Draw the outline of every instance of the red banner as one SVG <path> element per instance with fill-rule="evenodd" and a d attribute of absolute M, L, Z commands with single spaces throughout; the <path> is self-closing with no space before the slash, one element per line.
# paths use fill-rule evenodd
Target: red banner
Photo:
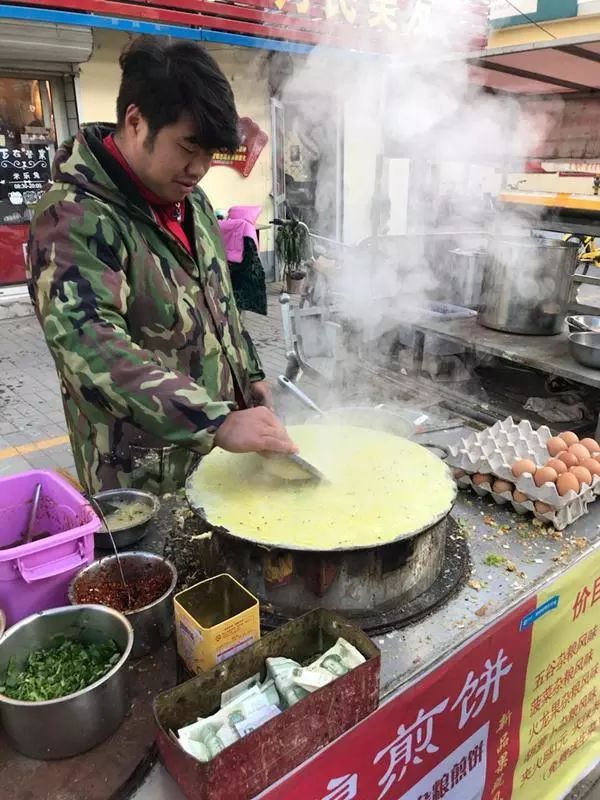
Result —
<path fill-rule="evenodd" d="M 570 568 L 464 646 L 427 675 L 380 707 L 376 712 L 263 794 L 256 800 L 542 800 L 560 800 L 598 762 L 600 750 L 600 627 L 597 610 L 600 606 L 600 545 Z"/>
<path fill-rule="evenodd" d="M 236 170 L 244 177 L 249 176 L 258 158 L 268 141 L 268 136 L 257 124 L 247 117 L 242 117 L 240 121 L 241 142 L 239 148 L 233 153 L 215 153 L 212 162 L 212 166 L 228 166 Z"/>
<path fill-rule="evenodd" d="M 368 50 L 379 49 L 387 52 L 393 50 L 398 38 L 411 35 L 416 26 L 427 26 L 429 15 L 435 14 L 435 5 L 444 0 L 240 0 L 234 3 L 217 0 L 32 0 L 12 0 L 19 4 L 122 17 L 168 24 L 202 28 L 310 44 L 327 43 L 337 46 Z M 457 35 L 464 47 L 469 40 L 472 49 L 485 47 L 487 40 L 489 0 L 471 0 L 466 4 L 464 18 L 455 19 Z"/>
<path fill-rule="evenodd" d="M 533 599 L 520 607 L 414 686 L 400 694 L 302 768 L 262 796 L 267 800 L 451 800 L 507 800 L 511 795 L 515 768 L 519 754 L 519 732 L 533 626 L 523 627 L 522 622 L 536 607 Z"/>

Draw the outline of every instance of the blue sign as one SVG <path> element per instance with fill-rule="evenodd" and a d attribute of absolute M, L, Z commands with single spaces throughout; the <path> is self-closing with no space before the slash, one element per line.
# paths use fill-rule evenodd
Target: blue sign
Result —
<path fill-rule="evenodd" d="M 519 0 L 513 4 L 499 0 L 492 4 L 491 26 L 495 28 L 529 25 L 533 22 L 541 22 L 578 17 L 578 0 Z"/>
<path fill-rule="evenodd" d="M 556 595 L 521 619 L 519 629 L 521 632 L 532 626 L 536 621 L 546 614 L 558 607 L 559 603 L 559 595 Z"/>

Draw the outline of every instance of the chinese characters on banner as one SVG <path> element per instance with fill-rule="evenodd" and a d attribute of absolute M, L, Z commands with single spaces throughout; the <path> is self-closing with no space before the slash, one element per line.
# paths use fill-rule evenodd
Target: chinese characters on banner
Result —
<path fill-rule="evenodd" d="M 559 800 L 596 764 L 600 750 L 600 546 L 557 579 L 486 630 L 423 679 L 382 705 L 376 712 L 263 795 L 260 800 L 506 800 Z"/>
<path fill-rule="evenodd" d="M 268 141 L 268 136 L 259 126 L 248 117 L 240 118 L 241 142 L 239 148 L 233 153 L 215 152 L 213 157 L 211 166 L 228 166 L 239 172 L 244 177 L 248 177 L 252 170 L 258 158 Z"/>
<path fill-rule="evenodd" d="M 281 12 L 319 19 L 322 15 L 331 32 L 337 27 L 344 26 L 362 28 L 374 33 L 383 34 L 396 33 L 403 36 L 409 35 L 418 30 L 426 32 L 431 26 L 432 16 L 436 11 L 436 5 L 443 5 L 444 0 L 318 0 L 272 0 L 275 9 Z M 464 19 L 456 20 L 464 27 L 481 27 L 480 34 L 486 34 L 489 0 L 472 0 L 463 6 Z"/>
<path fill-rule="evenodd" d="M 30 208 L 36 204 L 44 192 L 46 185 L 49 181 L 51 172 L 50 157 L 47 146 L 27 145 L 20 149 L 0 148 L 0 224 L 17 224 L 28 220 L 31 215 Z"/>
<path fill-rule="evenodd" d="M 521 734 L 521 751 L 515 779 L 514 800 L 562 797 L 579 778 L 587 765 L 592 765 L 600 752 L 600 550 L 586 559 L 552 584 L 550 588 L 539 595 L 540 607 L 554 605 L 554 610 L 537 621 L 534 627 Z"/>
<path fill-rule="evenodd" d="M 486 632 L 421 681 L 393 699 L 299 770 L 264 795 L 265 800 L 470 800 L 509 800 L 519 748 L 518 735 L 532 629 L 520 630 L 520 620 L 535 609 L 534 599 L 503 619 L 501 629 L 494 628 Z"/>

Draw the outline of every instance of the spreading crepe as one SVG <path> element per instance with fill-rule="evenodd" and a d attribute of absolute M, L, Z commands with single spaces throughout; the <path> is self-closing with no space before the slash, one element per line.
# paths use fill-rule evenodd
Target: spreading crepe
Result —
<path fill-rule="evenodd" d="M 349 426 L 317 425 L 289 427 L 290 436 L 299 446 L 301 455 L 321 470 L 330 479 L 327 483 L 288 481 L 273 476 L 264 466 L 265 459 L 257 454 L 233 454 L 217 449 L 203 460 L 188 482 L 188 496 L 194 506 L 203 508 L 207 519 L 212 525 L 222 527 L 236 535 L 269 546 L 323 551 L 382 545 L 429 527 L 449 512 L 455 497 L 456 487 L 448 468 L 431 452 L 415 443 L 385 432 Z"/>

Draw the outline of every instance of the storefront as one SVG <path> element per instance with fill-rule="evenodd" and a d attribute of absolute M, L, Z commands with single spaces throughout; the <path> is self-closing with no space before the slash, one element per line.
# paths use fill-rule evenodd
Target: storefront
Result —
<path fill-rule="evenodd" d="M 25 249 L 32 210 L 50 179 L 50 169 L 57 145 L 78 127 L 78 118 L 76 105 L 75 78 L 77 66 L 91 55 L 92 40 L 91 29 L 1 20 L 0 25 L 0 287 L 22 283 L 25 279 Z"/>
<path fill-rule="evenodd" d="M 247 152 L 236 157 L 247 163 L 216 164 L 202 184 L 215 208 L 226 210 L 239 205 L 260 207 L 260 249 L 267 272 L 274 276 L 273 237 L 269 221 L 281 213 L 285 199 L 316 233 L 347 242 L 355 242 L 371 234 L 371 200 L 382 119 L 364 108 L 352 91 L 340 96 L 338 83 L 329 66 L 337 61 L 344 64 L 341 71 L 348 87 L 361 60 L 392 52 L 419 26 L 427 26 L 436 3 L 391 2 L 348 3 L 336 0 L 312 10 L 311 4 L 265 0 L 219 5 L 219 17 L 205 0 L 129 2 L 30 0 L 22 6 L 0 3 L 0 19 L 8 44 L 0 40 L 0 114 L 8 114 L 6 167 L 0 165 L 3 192 L 0 201 L 0 294 L 7 295 L 6 285 L 24 283 L 23 251 L 31 209 L 48 178 L 52 156 L 58 143 L 74 132 L 80 122 L 113 121 L 120 74 L 117 57 L 130 36 L 146 33 L 199 40 L 210 50 L 233 85 L 240 114 L 254 133 L 252 159 Z M 291 89 L 281 80 L 301 73 L 317 48 L 329 60 L 321 75 Z M 487 28 L 488 1 L 472 0 L 477 12 L 469 17 L 471 47 L 482 46 Z M 22 148 L 37 144 L 35 171 L 22 157 Z M 38 164 L 40 149 L 47 161 Z"/>

